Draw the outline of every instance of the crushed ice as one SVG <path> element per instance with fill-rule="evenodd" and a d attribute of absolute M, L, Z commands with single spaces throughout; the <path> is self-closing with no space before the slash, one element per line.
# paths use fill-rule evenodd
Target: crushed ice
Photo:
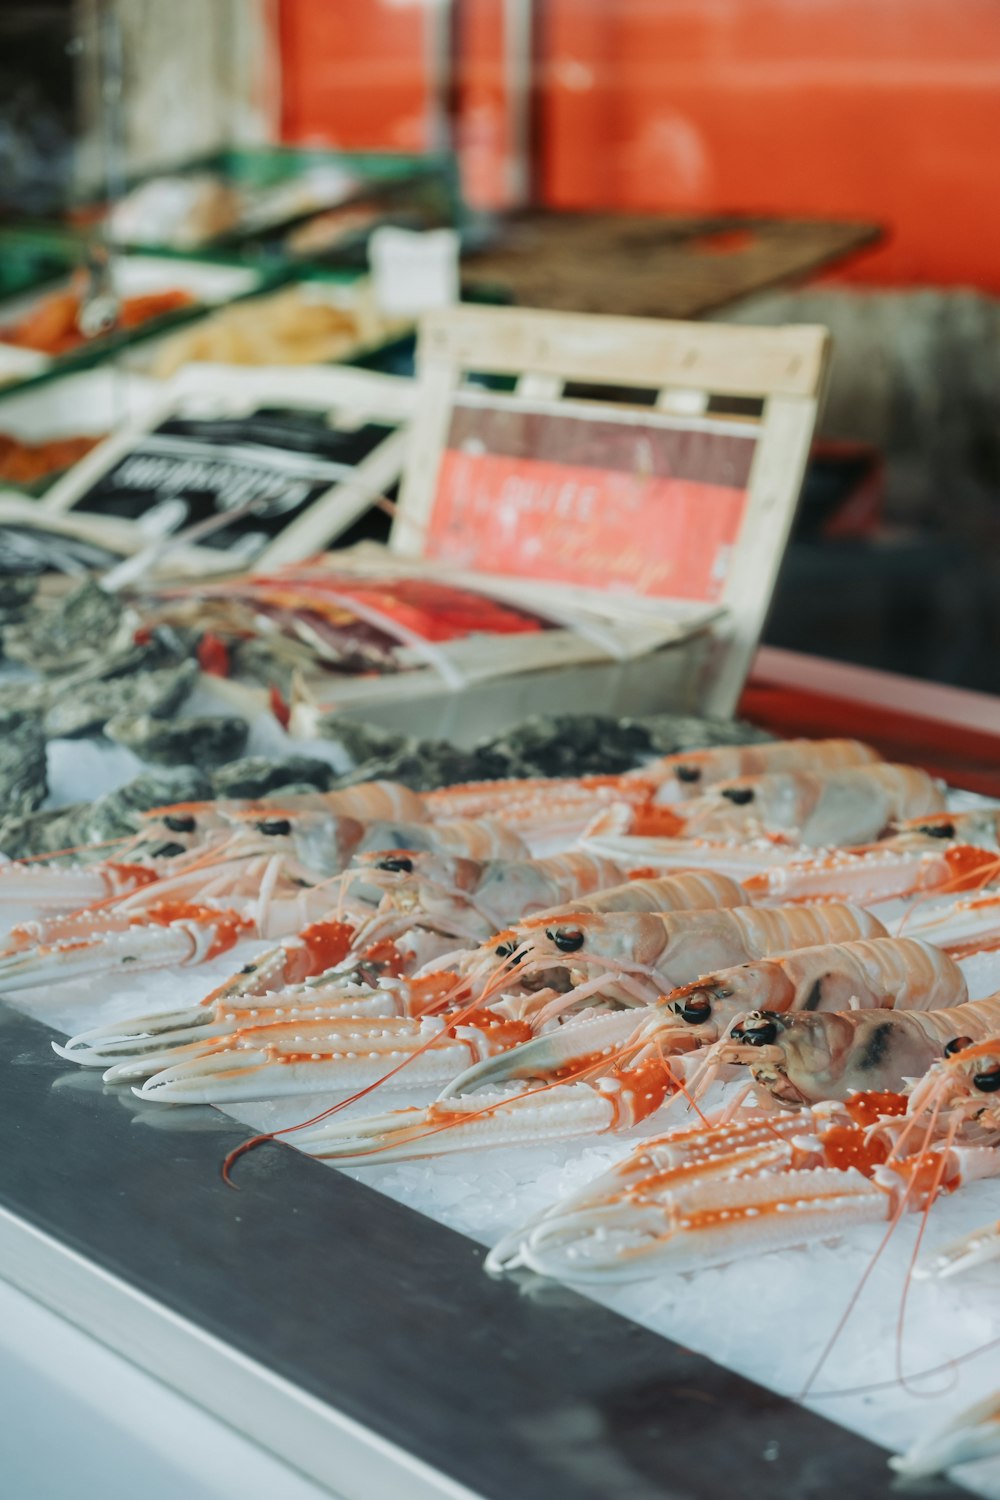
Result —
<path fill-rule="evenodd" d="M 873 1266 L 885 1230 L 879 1224 L 855 1228 L 833 1242 L 771 1252 L 726 1265 L 602 1290 L 587 1287 L 586 1295 L 782 1394 L 799 1396 L 867 1272 L 865 1284 L 805 1401 L 810 1407 L 875 1441 L 900 1450 L 998 1387 L 996 1351 L 962 1359 L 1000 1336 L 1000 1262 L 942 1282 L 911 1282 L 901 1345 L 896 1344 L 901 1295 L 919 1227 L 919 1215 L 902 1222 Z M 347 1171 L 384 1193 L 489 1247 L 551 1204 L 596 1178 L 632 1149 L 640 1132 L 589 1142 L 520 1147 Z M 253 942 L 198 968 L 110 979 L 105 976 L 10 996 L 8 1002 L 65 1035 L 132 1015 L 192 1004 L 268 945 Z M 72 756 L 55 746 L 59 805 L 131 779 L 129 752 L 74 742 Z M 977 1182 L 934 1206 L 923 1247 L 933 1249 L 1000 1217 L 1000 1180 Z M 316 1114 L 336 1098 L 311 1097 L 234 1107 L 229 1113 L 255 1130 L 274 1130 Z M 962 1483 L 989 1500 L 1000 1500 L 1000 1459 L 962 1467 Z M 1000 954 L 974 960 L 974 990 L 982 995 L 1000 987 Z M 147 1115 L 160 1128 L 183 1128 L 185 1110 L 160 1107 Z M 426 1102 L 426 1097 L 393 1093 L 391 1108 Z M 344 1114 L 367 1114 L 372 1106 L 367 1099 Z M 897 1382 L 897 1350 L 907 1383 Z"/>

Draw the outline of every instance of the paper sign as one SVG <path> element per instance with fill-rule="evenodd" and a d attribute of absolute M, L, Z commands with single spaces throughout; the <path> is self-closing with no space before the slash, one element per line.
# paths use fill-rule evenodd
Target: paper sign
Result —
<path fill-rule="evenodd" d="M 251 558 L 336 485 L 345 479 L 391 434 L 391 426 L 371 421 L 338 431 L 321 411 L 262 404 L 244 414 L 209 416 L 180 411 L 141 435 L 73 502 L 75 511 L 136 521 L 169 510 L 174 529 L 190 526 L 220 512 L 252 510 L 206 536 L 205 545 L 221 550 L 237 548 Z"/>
<path fill-rule="evenodd" d="M 455 408 L 439 471 L 427 542 L 428 555 L 462 568 L 645 595 L 716 602 L 723 597 L 727 568 L 742 525 L 756 435 L 729 423 L 704 420 L 690 426 L 652 414 L 638 421 L 498 407 L 459 406 Z"/>

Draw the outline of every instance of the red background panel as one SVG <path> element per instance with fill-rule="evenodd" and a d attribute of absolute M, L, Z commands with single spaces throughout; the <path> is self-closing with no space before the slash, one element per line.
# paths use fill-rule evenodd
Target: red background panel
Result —
<path fill-rule="evenodd" d="M 743 519 L 747 492 L 735 487 L 664 476 L 647 477 L 598 467 L 447 449 L 442 458 L 427 541 L 427 554 L 464 568 L 650 596 L 717 601 L 723 596 L 727 566 Z"/>
<path fill-rule="evenodd" d="M 1000 136 L 1000 7 L 991 0 L 548 0 L 543 6 L 543 185 L 546 198 L 557 206 L 644 209 L 746 210 L 870 219 L 885 224 L 891 235 L 885 247 L 852 263 L 851 276 L 872 281 L 967 283 L 1000 290 L 1000 202 L 996 143 Z"/>
<path fill-rule="evenodd" d="M 760 212 L 869 219 L 886 226 L 884 247 L 855 259 L 846 272 L 852 279 L 903 284 L 974 285 L 1000 293 L 1000 3 L 996 0 L 537 0 L 536 84 L 539 196 L 557 207 Z M 431 91 L 428 32 L 440 10 L 435 0 L 281 0 L 285 139 L 404 150 L 429 146 Z M 455 0 L 457 139 L 465 158 L 468 188 L 479 201 L 502 199 L 508 147 L 503 119 L 502 0 Z"/>
<path fill-rule="evenodd" d="M 387 149 L 417 151 L 431 149 L 431 87 L 429 73 L 428 14 L 420 3 L 399 4 L 389 0 L 281 0 L 279 18 L 282 71 L 282 138 L 296 144 L 329 144 L 351 149 Z"/>
<path fill-rule="evenodd" d="M 456 120 L 455 133 L 465 195 L 474 207 L 501 207 L 511 201 L 516 181 L 512 159 L 518 143 L 512 138 L 508 110 L 508 80 L 505 70 L 505 0 L 464 0 L 456 8 L 456 47 L 460 63 L 455 81 Z"/>

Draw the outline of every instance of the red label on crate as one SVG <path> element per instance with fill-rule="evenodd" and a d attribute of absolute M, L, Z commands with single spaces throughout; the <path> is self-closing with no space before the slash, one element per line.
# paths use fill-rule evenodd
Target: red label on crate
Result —
<path fill-rule="evenodd" d="M 439 470 L 427 541 L 428 554 L 463 568 L 646 595 L 715 602 L 722 597 L 729 560 L 744 517 L 747 478 L 756 436 L 703 426 L 694 431 L 677 426 L 584 419 L 553 414 L 458 408 Z"/>

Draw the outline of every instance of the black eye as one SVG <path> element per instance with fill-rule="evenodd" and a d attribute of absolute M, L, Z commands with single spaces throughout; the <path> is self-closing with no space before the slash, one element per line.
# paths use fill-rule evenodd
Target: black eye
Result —
<path fill-rule="evenodd" d="M 733 1029 L 733 1036 L 751 1046 L 764 1046 L 773 1043 L 777 1037 L 777 1024 L 772 1020 L 765 1017 L 751 1018 Z"/>
<path fill-rule="evenodd" d="M 918 831 L 928 836 L 944 839 L 953 839 L 956 834 L 955 825 L 950 822 L 919 825 Z"/>
<path fill-rule="evenodd" d="M 739 787 L 722 788 L 721 795 L 736 805 L 746 805 L 752 802 L 756 795 L 752 788 Z"/>
<path fill-rule="evenodd" d="M 578 951 L 584 946 L 584 933 L 577 929 L 560 929 L 546 930 L 546 935 L 560 951 L 570 953 Z"/>
<path fill-rule="evenodd" d="M 151 858 L 161 858 L 165 859 L 184 854 L 187 852 L 184 846 L 178 843 L 166 842 L 151 851 Z"/>
<path fill-rule="evenodd" d="M 165 827 L 170 831 L 177 833 L 192 833 L 196 831 L 196 821 L 193 815 L 183 815 L 165 814 L 162 820 Z"/>
<path fill-rule="evenodd" d="M 949 1057 L 954 1056 L 972 1044 L 972 1038 L 965 1036 L 959 1036 L 952 1039 L 944 1048 L 944 1056 Z"/>
<path fill-rule="evenodd" d="M 513 941 L 500 943 L 494 950 L 496 955 L 506 959 L 514 957 L 517 952 L 518 944 Z M 524 954 L 519 954 L 517 960 L 519 963 Z"/>
<path fill-rule="evenodd" d="M 378 862 L 377 868 L 390 872 L 405 873 L 413 873 L 413 860 L 404 856 L 390 856 Z"/>
<path fill-rule="evenodd" d="M 256 825 L 258 831 L 266 836 L 284 836 L 291 834 L 291 823 L 288 819 L 278 818 L 272 818 L 260 821 Z"/>
<path fill-rule="evenodd" d="M 973 1082 L 975 1088 L 980 1091 L 988 1093 L 1000 1090 L 1000 1062 L 983 1071 L 974 1075 Z"/>
<path fill-rule="evenodd" d="M 676 1008 L 677 1014 L 689 1024 L 695 1025 L 705 1022 L 711 1017 L 712 1009 L 710 1000 L 703 991 L 689 996 L 677 1004 Z"/>
<path fill-rule="evenodd" d="M 696 783 L 701 779 L 702 773 L 701 769 L 697 766 L 685 765 L 681 765 L 676 768 L 676 776 L 678 780 L 684 783 Z"/>

